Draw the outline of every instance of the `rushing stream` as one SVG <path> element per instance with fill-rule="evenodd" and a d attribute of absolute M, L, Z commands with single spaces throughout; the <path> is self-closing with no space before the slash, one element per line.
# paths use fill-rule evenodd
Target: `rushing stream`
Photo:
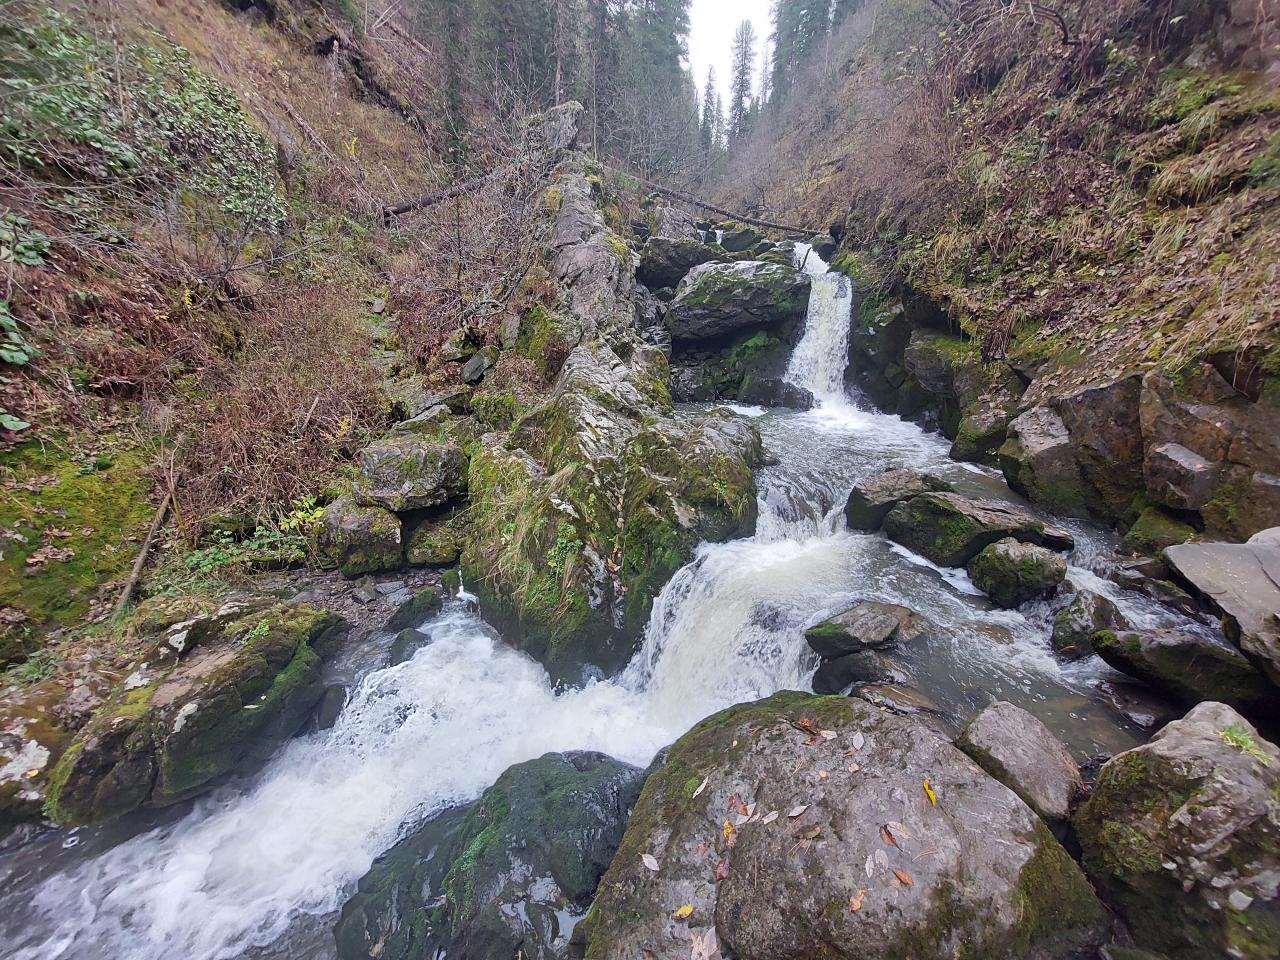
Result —
<path fill-rule="evenodd" d="M 139 826 L 48 832 L 0 857 L 0 938 L 8 955 L 26 959 L 232 958 L 244 955 L 329 957 L 333 915 L 373 859 L 422 818 L 445 806 L 475 797 L 511 764 L 552 751 L 589 748 L 641 765 L 704 715 L 785 688 L 807 689 L 817 661 L 803 643 L 803 628 L 863 597 L 903 603 L 939 624 L 941 638 L 902 657 L 918 687 L 946 713 L 963 718 L 996 698 L 1020 702 L 1038 715 L 1080 756 L 1126 748 L 1137 736 L 1091 696 L 1091 686 L 1107 669 L 1096 659 L 1063 666 L 1049 651 L 1047 603 L 1007 612 L 993 608 L 960 571 L 940 569 L 877 536 L 843 530 L 842 504 L 856 479 L 901 465 L 927 469 L 974 493 L 1011 497 L 1003 482 L 985 470 L 949 461 L 945 442 L 898 418 L 861 410 L 846 399 L 843 386 L 852 295 L 848 283 L 803 247 L 814 285 L 804 338 L 795 351 L 788 378 L 814 392 L 819 405 L 809 413 L 741 408 L 758 426 L 778 465 L 759 471 L 760 522 L 755 538 L 701 548 L 658 597 L 644 644 L 623 674 L 573 689 L 555 690 L 540 665 L 510 647 L 478 617 L 465 594 L 422 628 L 431 641 L 405 664 L 365 671 L 334 728 L 289 743 L 261 773 Z M 1137 625 L 1153 625 L 1173 615 L 1095 576 L 1109 551 L 1105 536 L 1081 523 L 1071 526 L 1079 542 L 1069 577 L 1111 596 Z"/>

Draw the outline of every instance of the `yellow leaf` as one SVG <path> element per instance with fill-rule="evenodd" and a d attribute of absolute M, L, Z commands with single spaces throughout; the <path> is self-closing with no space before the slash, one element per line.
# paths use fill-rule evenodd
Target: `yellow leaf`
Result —
<path fill-rule="evenodd" d="M 691 916 L 694 909 L 692 904 L 685 904 L 678 908 L 674 913 L 674 918 L 678 920 L 684 920 Z"/>
<path fill-rule="evenodd" d="M 937 806 L 937 797 L 927 778 L 925 778 L 923 782 L 923 788 L 926 795 L 932 806 Z"/>

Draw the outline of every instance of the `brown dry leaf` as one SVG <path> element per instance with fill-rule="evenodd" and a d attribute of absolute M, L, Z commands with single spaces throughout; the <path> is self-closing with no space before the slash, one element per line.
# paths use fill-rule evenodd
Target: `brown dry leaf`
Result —
<path fill-rule="evenodd" d="M 817 773 L 819 779 L 824 780 L 828 778 L 828 772 L 825 770 L 818 770 Z"/>
<path fill-rule="evenodd" d="M 691 852 L 693 857 L 698 858 L 705 856 L 709 848 L 707 843 L 703 842 L 700 842 L 694 846 Z"/>
<path fill-rule="evenodd" d="M 850 904 L 849 908 L 850 912 L 859 912 L 862 906 L 865 896 L 868 891 L 864 888 L 860 888 L 855 896 L 850 898 Z"/>
<path fill-rule="evenodd" d="M 803 840 L 811 840 L 817 838 L 821 833 L 821 827 L 817 825 L 813 825 L 808 827 L 803 828 L 795 833 L 796 837 Z"/>
<path fill-rule="evenodd" d="M 723 829 L 723 837 L 727 844 L 731 847 L 736 843 L 737 830 L 730 821 L 725 819 Z"/>
<path fill-rule="evenodd" d="M 727 855 L 720 859 L 717 865 L 714 876 L 715 882 L 720 882 L 727 878 L 729 871 L 729 860 Z"/>
<path fill-rule="evenodd" d="M 880 829 L 880 834 L 882 841 L 892 845 L 901 849 L 897 839 L 887 825 L 882 825 Z"/>
<path fill-rule="evenodd" d="M 787 816 L 793 819 L 803 815 L 808 808 L 809 804 L 802 804 L 794 807 L 788 812 Z"/>
<path fill-rule="evenodd" d="M 886 825 L 895 835 L 905 838 L 910 839 L 913 835 L 906 826 L 900 822 L 894 821 L 890 821 Z"/>
<path fill-rule="evenodd" d="M 912 875 L 907 872 L 894 867 L 892 871 L 897 880 L 905 886 L 909 888 L 913 886 L 914 882 Z"/>

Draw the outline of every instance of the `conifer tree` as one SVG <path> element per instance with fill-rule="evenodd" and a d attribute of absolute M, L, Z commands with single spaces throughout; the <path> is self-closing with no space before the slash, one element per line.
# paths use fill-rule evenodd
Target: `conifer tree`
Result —
<path fill-rule="evenodd" d="M 747 134 L 750 105 L 756 36 L 751 20 L 744 20 L 739 25 L 734 36 L 732 51 L 730 102 L 728 121 L 728 137 L 730 145 L 736 144 Z"/>

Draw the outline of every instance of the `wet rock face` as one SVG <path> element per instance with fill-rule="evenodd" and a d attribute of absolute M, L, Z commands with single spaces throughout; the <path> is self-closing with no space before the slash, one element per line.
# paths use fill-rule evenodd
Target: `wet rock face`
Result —
<path fill-rule="evenodd" d="M 668 309 L 664 320 L 676 345 L 698 342 L 713 342 L 743 329 L 776 327 L 802 318 L 807 307 L 811 282 L 807 275 L 788 265 L 758 261 L 742 261 L 724 264 L 709 263 L 696 267 L 688 273 Z"/>
<path fill-rule="evenodd" d="M 826 660 L 869 650 L 889 648 L 918 639 L 926 633 L 930 626 L 924 618 L 904 606 L 873 601 L 863 601 L 851 608 L 808 629 L 805 633 L 805 638 L 811 648 Z"/>
<path fill-rule="evenodd" d="M 1275 713 L 1275 689 L 1232 644 L 1202 632 L 1186 630 L 1103 631 L 1092 637 L 1094 651 L 1116 669 L 1139 679 L 1183 703 L 1193 703 L 1203 700 L 1219 700 L 1253 713 Z"/>
<path fill-rule="evenodd" d="M 1106 920 L 1078 867 L 1025 804 L 927 726 L 912 719 L 884 714 L 856 700 L 782 693 L 762 701 L 737 706 L 706 719 L 672 746 L 665 764 L 649 778 L 588 919 L 579 927 L 587 958 L 689 957 L 695 945 L 716 942 L 738 960 L 794 960 L 817 956 L 885 960 L 889 958 L 954 956 L 1067 958 L 1092 956 Z"/>
<path fill-rule="evenodd" d="M 1058 550 L 1074 549 L 1074 540 L 1067 531 L 1041 521 L 1030 512 L 1015 505 L 999 501 L 972 498 L 951 493 L 927 493 L 897 504 L 885 517 L 884 530 L 891 539 L 941 565 L 953 567 L 965 565 L 987 546 L 1009 537 L 1019 541 Z"/>
<path fill-rule="evenodd" d="M 943 480 L 905 468 L 885 472 L 859 481 L 855 484 L 847 502 L 845 510 L 846 522 L 850 529 L 872 531 L 879 529 L 890 509 L 899 503 L 924 493 L 933 492 L 952 492 L 952 486 Z"/>
<path fill-rule="evenodd" d="M 359 461 L 360 475 L 353 486 L 353 495 L 357 503 L 366 506 L 378 506 L 396 512 L 436 507 L 453 499 L 466 491 L 467 458 L 459 448 L 451 445 L 430 442 L 414 436 L 393 436 L 371 444 L 360 452 Z"/>
<path fill-rule="evenodd" d="M 1280 685 L 1280 542 L 1274 529 L 1258 533 L 1246 544 L 1206 543 L 1171 546 L 1164 553 L 1166 561 L 1176 577 L 1188 586 L 1200 600 L 1220 615 L 1227 635 L 1276 685 Z"/>
<path fill-rule="evenodd" d="M 1222 956 L 1253 960 L 1280 956 L 1280 752 L 1229 706 L 1208 701 L 1195 707 L 1185 718 L 1166 725 L 1149 743 L 1113 757 L 1103 768 L 1090 798 L 1076 814 L 1075 822 L 1089 875 L 1129 924 L 1139 942 L 1175 960 Z"/>
<path fill-rule="evenodd" d="M 956 745 L 994 777 L 1018 794 L 1037 814 L 1050 823 L 1064 822 L 1070 814 L 1072 802 L 1082 786 L 1079 767 L 1059 740 L 1035 717 L 1026 711 L 1007 702 L 997 702 L 979 713 L 961 734 Z"/>
<path fill-rule="evenodd" d="M 599 881 L 622 838 L 628 814 L 641 788 L 645 772 L 597 753 L 550 754 L 509 768 L 471 807 L 434 818 L 379 860 L 360 882 L 356 895 L 347 903 L 335 932 L 342 959 L 414 960 L 442 949 L 452 956 L 554 958 L 564 956 L 574 921 L 586 912 Z"/>
<path fill-rule="evenodd" d="M 1079 659 L 1092 653 L 1091 637 L 1100 631 L 1128 629 L 1128 625 L 1113 602 L 1103 595 L 1087 589 L 1078 588 L 1064 607 L 1056 612 L 1051 637 L 1051 643 L 1055 652 L 1068 659 Z"/>
<path fill-rule="evenodd" d="M 360 505 L 351 495 L 343 495 L 331 503 L 325 510 L 318 538 L 319 548 L 347 577 L 357 577 L 362 574 L 400 567 L 403 552 L 401 522 L 395 514 L 381 507 Z"/>
<path fill-rule="evenodd" d="M 1050 596 L 1065 578 L 1067 567 L 1065 559 L 1045 548 L 1007 537 L 983 549 L 968 563 L 968 571 L 975 585 L 1001 607 L 1014 608 L 1029 600 Z"/>
<path fill-rule="evenodd" d="M 1068 514 L 1084 512 L 1086 501 L 1083 483 L 1066 426 L 1059 414 L 1049 406 L 1036 406 L 1009 423 L 1008 438 L 999 451 L 998 458 L 1003 474 L 1011 488 L 1053 512 Z"/>
<path fill-rule="evenodd" d="M 346 626 L 336 615 L 304 604 L 246 605 L 230 603 L 214 613 L 167 627 L 150 650 L 74 739 L 51 774 L 46 810 L 57 823 L 69 825 L 99 822 L 143 806 L 163 806 L 203 791 L 223 774 L 266 757 L 278 744 L 298 731 L 322 695 L 320 659 L 331 653 Z"/>
<path fill-rule="evenodd" d="M 649 239 L 641 250 L 636 279 L 651 289 L 675 288 L 690 270 L 699 265 L 722 260 L 725 252 L 723 248 L 702 243 L 695 239 L 679 239 L 656 236 Z"/>
<path fill-rule="evenodd" d="M 47 788 L 49 774 L 73 735 L 56 716 L 56 708 L 67 696 L 66 690 L 55 681 L 47 680 L 40 683 L 7 688 L 0 704 L 0 839 L 14 824 L 39 817 Z"/>

